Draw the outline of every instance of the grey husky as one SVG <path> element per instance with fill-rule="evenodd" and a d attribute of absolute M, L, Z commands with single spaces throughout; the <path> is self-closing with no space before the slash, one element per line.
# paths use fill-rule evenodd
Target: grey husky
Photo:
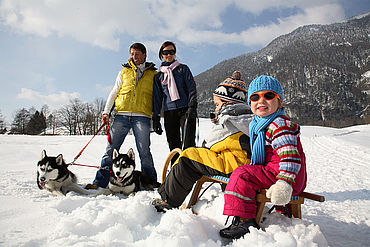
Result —
<path fill-rule="evenodd" d="M 37 184 L 40 189 L 45 189 L 55 195 L 60 196 L 65 196 L 68 192 L 73 191 L 77 193 L 87 195 L 91 193 L 84 189 L 77 184 L 77 178 L 75 174 L 68 170 L 68 164 L 64 163 L 62 153 L 55 157 L 47 156 L 45 149 L 42 152 L 41 158 L 38 162 L 37 167 Z"/>
<path fill-rule="evenodd" d="M 154 181 L 148 176 L 144 173 L 140 171 L 135 171 L 135 156 L 134 152 L 131 147 L 126 154 L 120 154 L 115 148 L 113 152 L 112 170 L 109 181 L 108 189 L 105 189 L 98 192 L 97 195 L 122 194 L 126 196 L 134 192 L 145 190 L 154 190 L 154 188 L 158 188 L 161 184 L 155 181 Z"/>

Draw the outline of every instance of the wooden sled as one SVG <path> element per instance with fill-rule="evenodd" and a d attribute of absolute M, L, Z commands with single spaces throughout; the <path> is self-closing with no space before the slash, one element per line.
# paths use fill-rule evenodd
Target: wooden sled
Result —
<path fill-rule="evenodd" d="M 292 217 L 302 219 L 301 209 L 301 205 L 304 204 L 304 199 L 308 199 L 320 202 L 324 202 L 326 197 L 308 192 L 304 192 L 297 196 L 292 196 L 291 200 L 289 204 L 292 210 Z M 200 191 L 201 191 L 204 183 L 207 182 L 222 183 L 227 184 L 229 179 L 225 177 L 219 176 L 202 176 L 196 183 L 189 201 L 186 208 L 190 208 L 195 205 L 199 198 Z M 256 220 L 259 224 L 266 203 L 271 202 L 271 200 L 266 197 L 266 189 L 262 189 L 256 194 L 257 210 Z M 177 154 L 181 154 L 182 150 L 177 148 L 172 150 L 168 156 L 165 162 L 162 173 L 162 184 L 167 176 L 168 171 L 168 167 L 172 158 Z"/>

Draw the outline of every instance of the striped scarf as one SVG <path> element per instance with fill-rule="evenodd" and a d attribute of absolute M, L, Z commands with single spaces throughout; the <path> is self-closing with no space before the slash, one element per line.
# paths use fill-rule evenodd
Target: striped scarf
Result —
<path fill-rule="evenodd" d="M 251 165 L 260 164 L 264 164 L 265 160 L 265 142 L 266 128 L 276 117 L 281 115 L 285 115 L 285 114 L 284 110 L 280 109 L 276 111 L 276 112 L 265 117 L 254 116 L 249 126 L 250 137 L 250 141 L 252 152 L 252 154 Z"/>

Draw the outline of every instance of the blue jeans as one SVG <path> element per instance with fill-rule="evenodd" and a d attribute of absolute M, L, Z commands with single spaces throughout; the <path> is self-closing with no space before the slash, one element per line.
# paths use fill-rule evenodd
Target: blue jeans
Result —
<path fill-rule="evenodd" d="M 93 183 L 100 187 L 104 188 L 108 185 L 110 173 L 112 165 L 112 155 L 114 149 L 119 150 L 127 135 L 130 129 L 132 128 L 135 139 L 136 145 L 139 155 L 141 162 L 141 170 L 147 175 L 155 181 L 157 181 L 157 176 L 153 161 L 152 155 L 150 151 L 150 121 L 151 121 L 149 117 L 135 116 L 130 116 L 120 115 L 116 114 L 114 118 L 113 122 L 110 128 L 110 137 L 112 144 L 107 143 L 106 151 L 102 158 L 101 163 L 101 169 L 97 170 L 96 176 Z"/>

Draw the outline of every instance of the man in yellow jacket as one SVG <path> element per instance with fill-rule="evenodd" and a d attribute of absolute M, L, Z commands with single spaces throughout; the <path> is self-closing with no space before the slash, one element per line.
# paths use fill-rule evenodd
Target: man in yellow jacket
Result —
<path fill-rule="evenodd" d="M 219 84 L 214 93 L 214 101 L 216 108 L 216 116 L 211 120 L 215 124 L 203 143 L 203 147 L 191 148 L 185 149 L 174 164 L 166 178 L 158 190 L 162 199 L 155 199 L 152 204 L 156 207 L 157 211 L 163 212 L 167 209 L 178 207 L 182 204 L 188 194 L 190 193 L 194 183 L 204 175 L 217 175 L 226 177 L 230 177 L 231 173 L 239 166 L 250 163 L 250 142 L 248 126 L 253 116 L 249 107 L 246 103 L 246 91 L 244 81 L 228 78 Z"/>
<path fill-rule="evenodd" d="M 101 167 L 97 172 L 93 183 L 86 186 L 87 189 L 96 189 L 99 187 L 105 188 L 109 182 L 110 171 L 112 166 L 112 154 L 114 149 L 119 150 L 128 132 L 132 129 L 135 139 L 141 162 L 141 168 L 144 173 L 150 177 L 153 181 L 157 181 L 157 176 L 150 148 L 150 124 L 152 112 L 153 81 L 154 77 L 157 72 L 154 63 L 145 62 L 146 58 L 146 49 L 144 45 L 140 43 L 135 43 L 130 46 L 130 57 L 127 64 L 123 64 L 123 69 L 119 72 L 114 86 L 109 95 L 103 112 L 102 119 L 103 123 L 109 123 L 109 115 L 113 105 L 115 108 L 115 113 L 113 122 L 111 126 L 109 136 L 112 144 L 107 143 L 106 151 L 101 160 Z"/>

